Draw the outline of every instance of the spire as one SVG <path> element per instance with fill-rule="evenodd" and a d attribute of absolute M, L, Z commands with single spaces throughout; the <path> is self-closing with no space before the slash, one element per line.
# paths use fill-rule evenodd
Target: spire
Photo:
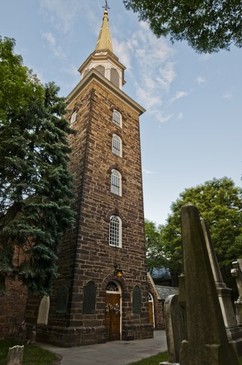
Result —
<path fill-rule="evenodd" d="M 111 36 L 109 27 L 108 8 L 108 0 L 105 0 L 104 12 L 103 19 L 95 50 L 90 55 L 78 70 L 83 78 L 93 69 L 103 76 L 107 79 L 117 87 L 121 89 L 125 82 L 124 78 L 124 74 L 125 66 L 120 62 L 118 57 L 113 53 L 113 50 Z"/>
<path fill-rule="evenodd" d="M 104 13 L 103 20 L 99 35 L 95 51 L 106 50 L 113 52 L 111 36 L 109 26 L 108 9 L 109 9 L 108 5 L 107 0 L 105 0 Z"/>

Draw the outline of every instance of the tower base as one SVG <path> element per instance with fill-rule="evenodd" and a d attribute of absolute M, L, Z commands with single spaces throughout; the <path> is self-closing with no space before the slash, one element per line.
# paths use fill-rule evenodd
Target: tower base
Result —
<path fill-rule="evenodd" d="M 89 327 L 71 327 L 53 326 L 37 325 L 37 341 L 40 342 L 47 343 L 62 347 L 71 347 L 88 345 L 100 343 L 104 343 L 110 341 L 107 337 L 106 329 L 105 326 Z M 122 333 L 122 340 L 127 341 L 138 340 L 150 338 L 153 338 L 153 327 L 150 325 L 140 325 L 142 326 L 134 325 L 135 326 L 129 325 L 131 326 L 125 326 Z"/>

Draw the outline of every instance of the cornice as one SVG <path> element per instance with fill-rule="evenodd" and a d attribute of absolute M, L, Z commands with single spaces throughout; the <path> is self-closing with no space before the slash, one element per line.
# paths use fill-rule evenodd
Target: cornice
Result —
<path fill-rule="evenodd" d="M 66 99 L 67 99 L 67 103 L 70 104 L 77 96 L 79 94 L 86 88 L 94 81 L 98 82 L 99 84 L 103 86 L 110 92 L 127 104 L 127 105 L 131 107 L 141 115 L 145 112 L 145 109 L 139 104 L 131 98 L 125 93 L 111 82 L 94 68 L 92 69 L 91 69 L 77 85 L 69 94 Z"/>

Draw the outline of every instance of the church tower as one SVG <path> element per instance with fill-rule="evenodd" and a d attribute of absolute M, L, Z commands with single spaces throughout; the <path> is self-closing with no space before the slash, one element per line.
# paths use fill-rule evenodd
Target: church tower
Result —
<path fill-rule="evenodd" d="M 145 109 L 123 92 L 125 68 L 114 53 L 109 26 L 108 8 L 106 4 L 101 28 L 95 50 L 80 67 L 81 80 L 67 97 L 67 107 L 70 123 L 75 132 L 70 139 L 71 152 L 70 157 L 70 167 L 75 179 L 75 193 L 76 225 L 66 236 L 60 247 L 59 256 L 59 277 L 55 280 L 51 297 L 48 324 L 38 326 L 39 339 L 60 345 L 73 346 L 116 340 L 129 340 L 153 337 L 153 329 L 149 321 L 148 287 L 145 257 L 144 220 L 141 161 L 139 117 Z"/>

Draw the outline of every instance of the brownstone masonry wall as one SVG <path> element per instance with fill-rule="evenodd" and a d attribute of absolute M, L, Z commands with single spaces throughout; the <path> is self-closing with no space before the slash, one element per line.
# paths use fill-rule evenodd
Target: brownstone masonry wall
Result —
<path fill-rule="evenodd" d="M 122 294 L 122 339 L 134 339 L 152 337 L 152 327 L 149 323 L 148 308 L 148 286 L 145 262 L 145 246 L 142 181 L 140 146 L 139 113 L 126 98 L 99 82 L 96 75 L 90 82 L 73 97 L 67 109 L 77 111 L 77 117 L 72 126 L 76 133 L 70 139 L 70 144 L 72 151 L 70 157 L 70 169 L 75 175 L 75 188 L 76 192 L 75 207 L 77 215 L 76 226 L 71 229 L 62 241 L 59 252 L 59 277 L 55 280 L 50 301 L 49 323 L 46 328 L 42 327 L 38 329 L 39 336 L 47 341 L 61 345 L 69 346 L 106 341 L 107 337 L 105 326 L 105 312 L 106 288 L 109 281 L 114 281 L 120 286 Z M 111 215 L 118 215 L 122 221 L 122 247 L 114 247 L 109 245 L 109 223 Z M 84 308 L 84 289 L 90 281 L 95 285 L 96 295 L 95 308 L 92 313 L 85 313 Z M 122 174 L 122 197 L 110 192 L 110 177 L 112 169 L 116 169 Z M 117 134 L 123 141 L 123 154 L 122 158 L 112 153 L 112 134 Z M 134 313 L 132 300 L 135 287 L 139 287 L 141 296 L 141 308 L 140 313 Z M 112 114 L 114 109 L 119 111 L 122 116 L 122 128 L 118 127 L 112 120 Z M 123 278 L 115 277 L 114 271 L 115 262 L 123 269 Z M 35 322 L 29 315 L 29 321 Z"/>
<path fill-rule="evenodd" d="M 6 294 L 0 296 L 0 340 L 8 336 L 13 336 L 18 335 L 19 330 L 21 322 L 25 319 L 25 310 L 27 298 L 27 291 L 17 279 L 6 279 Z"/>

